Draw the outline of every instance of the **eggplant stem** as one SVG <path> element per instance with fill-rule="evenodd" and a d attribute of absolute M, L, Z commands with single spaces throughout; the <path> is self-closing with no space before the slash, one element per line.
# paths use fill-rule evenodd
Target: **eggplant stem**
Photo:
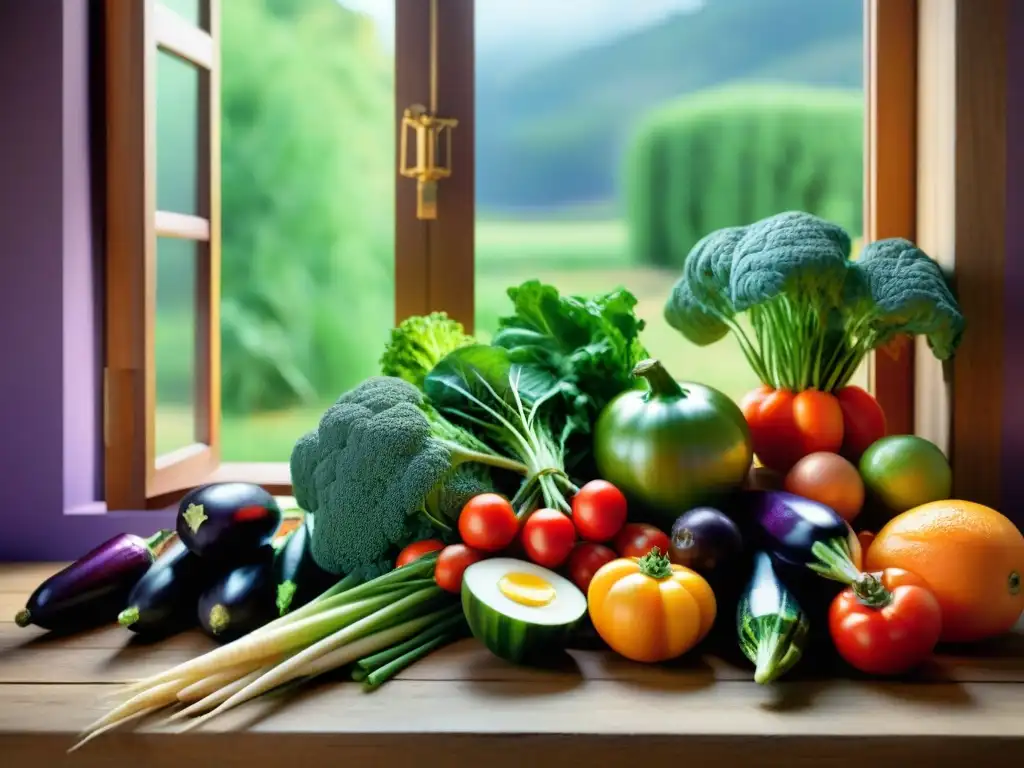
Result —
<path fill-rule="evenodd" d="M 28 627 L 31 623 L 32 619 L 30 611 L 27 608 L 17 613 L 14 620 L 17 626 L 23 628 Z"/>
<path fill-rule="evenodd" d="M 154 556 L 158 554 L 165 543 L 170 539 L 176 535 L 176 531 L 168 529 L 161 529 L 148 538 L 144 539 L 147 547 Z"/>
<path fill-rule="evenodd" d="M 851 586 L 861 580 L 862 574 L 856 567 L 852 560 L 849 548 L 845 539 L 836 538 L 826 542 L 818 541 L 812 545 L 811 552 L 818 562 L 809 563 L 807 567 L 826 578 Z"/>
<path fill-rule="evenodd" d="M 118 617 L 118 623 L 122 626 L 129 627 L 139 620 L 140 614 L 138 607 L 132 606 L 121 611 Z"/>

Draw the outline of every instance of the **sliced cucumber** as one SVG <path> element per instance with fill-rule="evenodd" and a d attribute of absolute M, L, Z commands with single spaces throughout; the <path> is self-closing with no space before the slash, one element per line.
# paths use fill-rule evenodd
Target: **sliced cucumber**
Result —
<path fill-rule="evenodd" d="M 570 632 L 587 611 L 587 599 L 574 584 L 550 570 L 525 561 L 508 558 L 495 558 L 474 563 L 464 572 L 462 588 L 462 603 L 467 622 L 474 636 L 496 655 L 514 664 L 543 659 L 563 649 Z"/>

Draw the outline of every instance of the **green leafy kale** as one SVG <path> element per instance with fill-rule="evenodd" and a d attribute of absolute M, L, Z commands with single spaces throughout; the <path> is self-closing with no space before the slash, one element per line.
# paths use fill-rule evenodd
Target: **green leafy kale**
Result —
<path fill-rule="evenodd" d="M 507 290 L 514 309 L 514 315 L 501 318 L 491 345 L 507 350 L 510 362 L 544 374 L 552 381 L 571 415 L 572 432 L 580 436 L 586 435 L 606 404 L 619 393 L 634 386 L 633 367 L 649 355 L 640 340 L 640 333 L 646 324 L 635 315 L 636 297 L 622 288 L 591 298 L 560 295 L 556 288 L 533 280 Z"/>

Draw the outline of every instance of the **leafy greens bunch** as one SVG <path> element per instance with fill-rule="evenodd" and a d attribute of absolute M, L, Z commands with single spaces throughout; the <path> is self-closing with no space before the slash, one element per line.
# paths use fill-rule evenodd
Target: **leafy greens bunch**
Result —
<path fill-rule="evenodd" d="M 312 550 L 315 561 L 325 570 L 368 578 L 390 569 L 397 550 L 413 540 L 452 533 L 467 498 L 499 487 L 495 471 L 509 471 L 523 477 L 513 501 L 522 515 L 540 503 L 569 512 L 567 495 L 576 491 L 567 468 L 585 465 L 590 456 L 590 426 L 607 401 L 633 384 L 631 370 L 646 354 L 638 338 L 644 324 L 634 315 L 635 297 L 622 289 L 591 299 L 562 296 L 552 287 L 534 281 L 509 289 L 515 313 L 502 319 L 492 345 L 476 343 L 457 322 L 440 313 L 407 319 L 394 330 L 381 361 L 382 376 L 371 378 L 344 394 L 324 413 L 317 427 L 297 441 L 291 456 L 292 481 L 297 505 L 315 516 Z"/>
<path fill-rule="evenodd" d="M 468 428 L 477 436 L 528 467 L 527 477 L 512 503 L 522 517 L 539 504 L 568 513 L 572 510 L 567 497 L 578 490 L 568 475 L 570 470 L 587 467 L 591 458 L 591 428 L 601 410 L 615 396 L 634 385 L 632 370 L 647 354 L 638 337 L 645 324 L 635 316 L 636 298 L 623 288 L 592 298 L 562 296 L 554 287 L 531 280 L 508 291 L 515 314 L 499 319 L 499 328 L 490 345 L 473 345 L 454 350 L 427 376 L 423 387 L 430 401 L 455 422 Z"/>
<path fill-rule="evenodd" d="M 833 391 L 846 385 L 867 354 L 903 336 L 924 335 L 937 359 L 946 360 L 953 356 L 964 330 L 964 318 L 939 266 L 911 242 L 896 238 L 870 243 L 855 261 L 850 260 L 851 238 L 841 227 L 804 212 L 785 212 L 745 226 L 720 229 L 704 237 L 690 252 L 664 309 L 667 322 L 696 345 L 709 345 L 732 333 L 761 382 L 776 389 Z M 752 333 L 748 333 L 740 316 L 745 315 Z"/>

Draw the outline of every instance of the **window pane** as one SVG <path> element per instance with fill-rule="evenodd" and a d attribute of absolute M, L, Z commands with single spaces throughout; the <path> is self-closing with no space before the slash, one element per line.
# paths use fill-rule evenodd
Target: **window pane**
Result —
<path fill-rule="evenodd" d="M 201 0 L 157 0 L 160 4 L 175 12 L 184 19 L 197 26 L 200 26 L 201 16 Z"/>
<path fill-rule="evenodd" d="M 157 206 L 159 210 L 199 215 L 197 196 L 198 174 L 200 165 L 198 116 L 200 71 L 196 66 L 160 49 L 157 61 L 157 111 L 156 116 Z"/>
<path fill-rule="evenodd" d="M 187 240 L 160 238 L 157 243 L 156 316 L 155 335 L 156 401 L 156 455 L 159 456 L 194 443 L 196 435 L 195 428 L 196 350 L 195 340 L 196 324 L 196 275 L 197 243 Z"/>
<path fill-rule="evenodd" d="M 332 0 L 275 0 L 271 2 L 222 2 L 222 226 L 222 456 L 225 461 L 287 461 L 296 438 L 316 424 L 325 407 L 343 392 L 374 373 L 394 319 L 394 111 L 393 3 L 377 0 L 357 4 Z"/>
<path fill-rule="evenodd" d="M 696 347 L 667 325 L 662 310 L 686 253 L 706 233 L 791 209 L 809 210 L 843 225 L 855 238 L 861 234 L 863 99 L 862 82 L 863 0 L 662 0 L 640 3 L 600 0 L 554 3 L 549 0 L 476 0 L 477 331 L 486 337 L 508 310 L 507 286 L 536 277 L 570 293 L 589 294 L 626 286 L 639 298 L 638 312 L 647 322 L 644 343 L 677 377 L 707 383 L 738 399 L 758 382 L 732 335 L 710 346 Z"/>

